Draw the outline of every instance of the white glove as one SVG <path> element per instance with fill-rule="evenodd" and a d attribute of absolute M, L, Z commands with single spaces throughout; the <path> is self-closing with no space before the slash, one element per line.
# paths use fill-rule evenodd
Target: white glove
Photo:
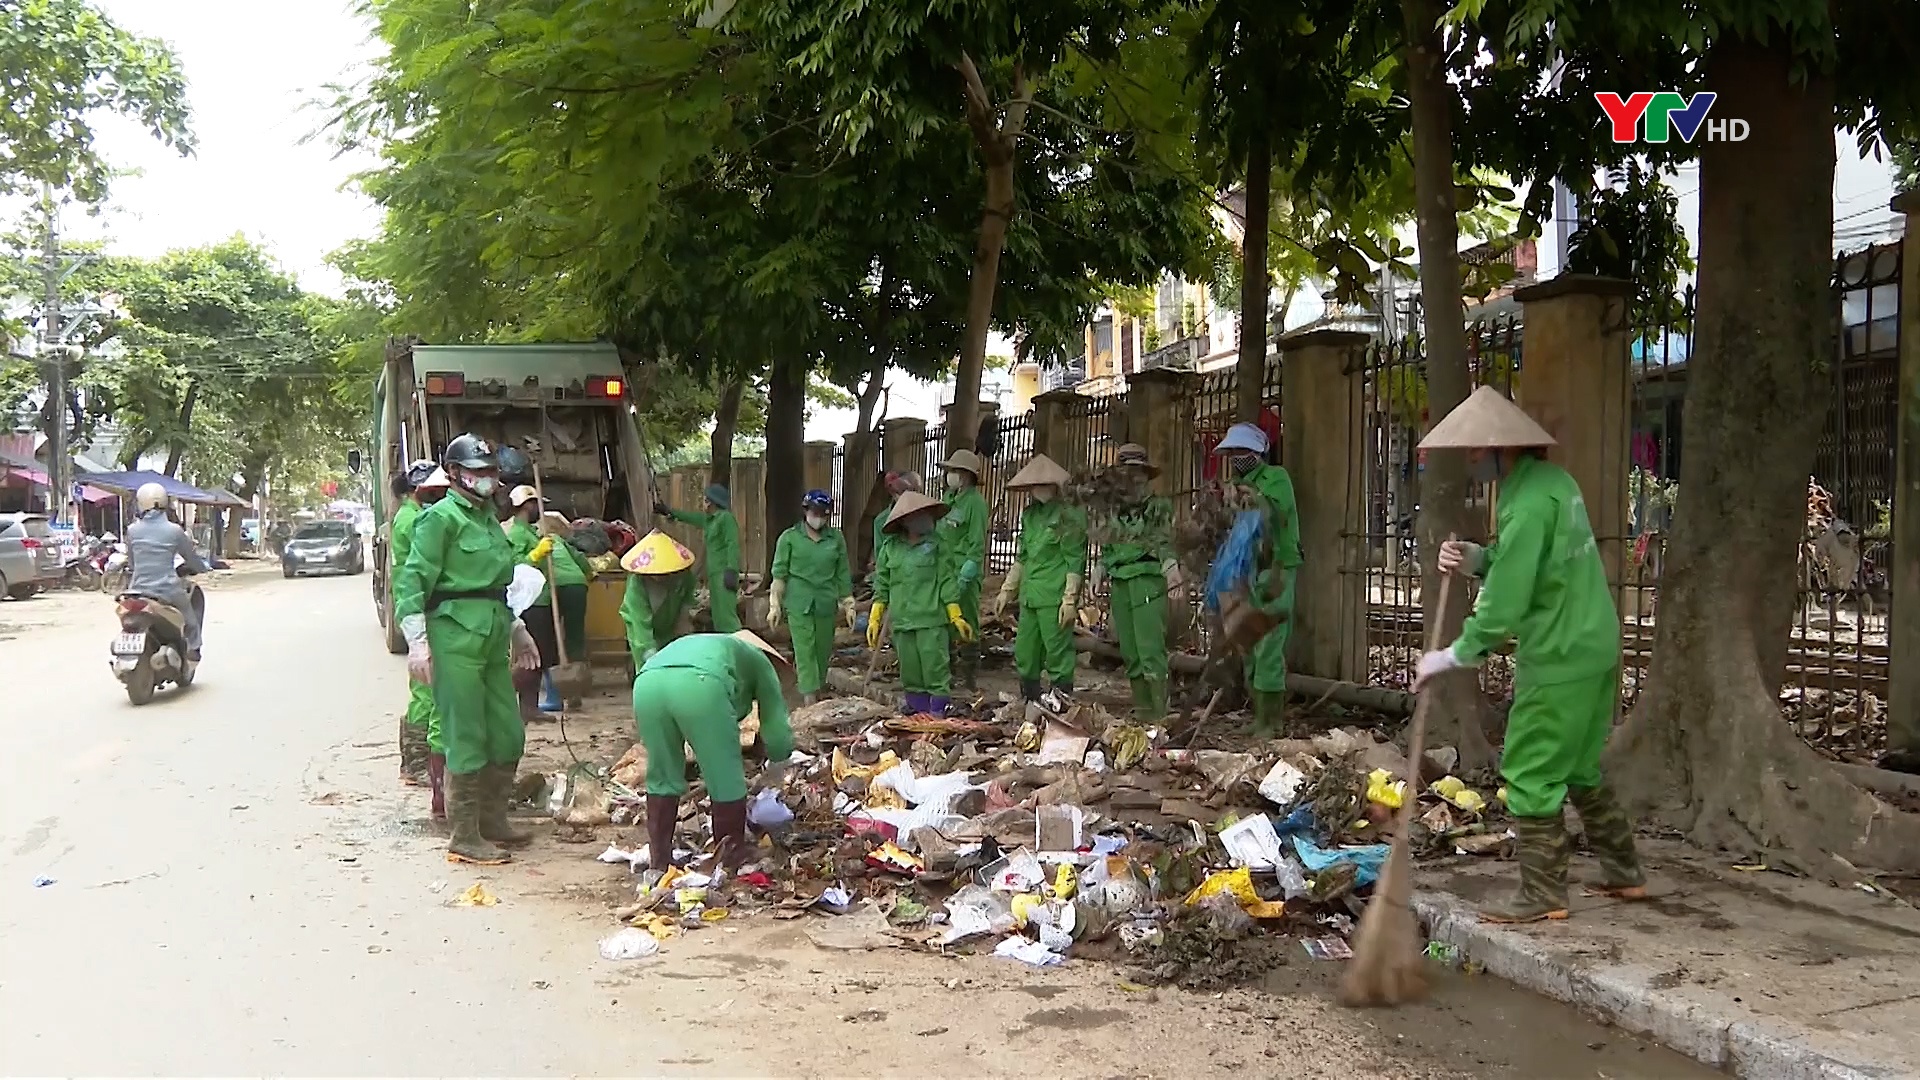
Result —
<path fill-rule="evenodd" d="M 421 684 L 430 685 L 432 681 L 432 670 L 429 646 L 424 637 L 417 641 L 410 643 L 407 658 L 407 666 L 410 677 Z"/>
<path fill-rule="evenodd" d="M 1413 683 L 1413 688 L 1417 693 L 1431 677 L 1462 667 L 1450 647 L 1425 653 L 1419 662 L 1415 679 Z"/>
<path fill-rule="evenodd" d="M 1468 576 L 1476 576 L 1480 573 L 1484 560 L 1484 549 L 1481 545 L 1468 541 L 1449 540 L 1441 543 L 1437 558 L 1437 568 L 1442 573 L 1462 573 Z"/>
<path fill-rule="evenodd" d="M 516 668 L 523 671 L 539 670 L 540 665 L 540 656 L 538 647 L 525 625 L 519 620 L 515 620 L 512 633 L 513 647 L 513 663 Z"/>
<path fill-rule="evenodd" d="M 1184 579 L 1177 560 L 1170 558 L 1162 562 L 1161 567 L 1167 590 L 1171 593 L 1184 588 Z"/>
<path fill-rule="evenodd" d="M 1059 610 L 1059 625 L 1063 628 L 1072 626 L 1078 621 L 1078 600 L 1081 577 L 1076 574 L 1070 574 L 1067 578 L 1061 606 Z"/>
<path fill-rule="evenodd" d="M 851 630 L 857 630 L 855 602 L 852 596 L 840 598 L 838 606 L 841 621 Z"/>
<path fill-rule="evenodd" d="M 1017 603 L 1018 589 L 1024 575 L 1024 568 L 1021 563 L 1015 562 L 1010 568 L 996 597 L 993 614 L 996 619 L 1002 617 L 1009 603 Z"/>
<path fill-rule="evenodd" d="M 785 588 L 785 581 L 776 580 L 771 584 L 768 614 L 768 624 L 770 628 L 776 627 L 781 623 L 784 614 L 783 603 L 783 596 Z"/>

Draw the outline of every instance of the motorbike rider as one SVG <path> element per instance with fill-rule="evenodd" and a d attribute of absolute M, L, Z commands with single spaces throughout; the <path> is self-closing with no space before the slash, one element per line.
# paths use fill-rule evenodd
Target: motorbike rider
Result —
<path fill-rule="evenodd" d="M 184 528 L 171 518 L 171 498 L 161 483 L 151 482 L 138 487 L 135 498 L 138 517 L 127 525 L 126 540 L 130 565 L 130 580 L 124 592 L 152 599 L 171 606 L 182 613 L 188 660 L 199 661 L 201 651 L 201 616 L 191 601 L 191 586 L 176 573 L 176 558 L 189 574 L 201 574 L 209 570 Z"/>

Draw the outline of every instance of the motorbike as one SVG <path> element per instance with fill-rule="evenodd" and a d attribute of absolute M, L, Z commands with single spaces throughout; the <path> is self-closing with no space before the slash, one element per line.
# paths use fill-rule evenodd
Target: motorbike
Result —
<path fill-rule="evenodd" d="M 155 598 L 124 592 L 117 597 L 116 611 L 121 629 L 112 642 L 110 665 L 135 707 L 150 702 L 158 689 L 171 685 L 185 688 L 193 682 L 199 661 L 188 653 L 185 636 L 186 613 Z M 188 599 L 197 618 L 204 624 L 205 596 L 200 586 L 192 584 Z M 176 565 L 176 573 L 186 578 L 184 567 Z"/>
<path fill-rule="evenodd" d="M 89 535 L 82 540 L 77 557 L 65 565 L 66 583 L 69 587 L 87 591 L 99 590 L 103 586 L 105 563 L 112 545 L 107 539 Z"/>
<path fill-rule="evenodd" d="M 104 592 L 117 592 L 125 587 L 130 577 L 130 566 L 128 550 L 124 542 L 115 540 L 111 545 L 106 545 L 96 554 L 99 570 L 98 587 Z"/>

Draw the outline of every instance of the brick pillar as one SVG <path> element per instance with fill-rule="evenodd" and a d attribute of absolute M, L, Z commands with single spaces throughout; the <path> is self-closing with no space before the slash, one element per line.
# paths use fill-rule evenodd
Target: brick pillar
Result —
<path fill-rule="evenodd" d="M 1177 507 L 1186 505 L 1185 497 L 1195 486 L 1192 394 L 1201 377 L 1189 372 L 1157 367 L 1131 375 L 1126 401 L 1128 440 L 1146 447 L 1150 461 L 1162 470 L 1154 485 L 1158 493 L 1175 497 Z"/>
<path fill-rule="evenodd" d="M 742 572 L 765 572 L 768 564 L 767 553 L 765 491 L 765 462 L 759 458 L 735 457 L 732 468 L 732 510 L 739 524 L 742 567 Z"/>
<path fill-rule="evenodd" d="M 1086 461 L 1086 446 L 1073 447 L 1071 422 L 1076 409 L 1083 409 L 1085 398 L 1069 389 L 1059 389 L 1042 393 L 1033 399 L 1033 419 L 1032 424 L 1035 453 L 1046 455 L 1071 473 Z"/>
<path fill-rule="evenodd" d="M 833 482 L 833 461 L 837 444 L 829 440 L 816 440 L 805 443 L 803 450 L 803 490 L 820 489 L 832 494 Z"/>
<path fill-rule="evenodd" d="M 1514 295 L 1525 305 L 1521 363 L 1513 398 L 1559 442 L 1547 456 L 1577 479 L 1610 582 L 1623 584 L 1628 525 L 1628 484 L 1631 426 L 1631 378 L 1629 338 L 1625 308 L 1633 289 L 1628 281 L 1584 275 L 1566 275 L 1518 290 Z"/>
<path fill-rule="evenodd" d="M 882 427 L 881 465 L 882 471 L 916 472 L 927 478 L 931 463 L 927 460 L 926 435 L 928 425 L 924 419 L 913 417 L 901 417 L 885 420 Z"/>
<path fill-rule="evenodd" d="M 1322 328 L 1279 339 L 1283 386 L 1283 457 L 1295 489 L 1304 562 L 1296 581 L 1294 628 L 1289 647 L 1289 668 L 1318 677 L 1363 683 L 1367 680 L 1365 502 L 1360 496 L 1364 455 L 1364 400 L 1360 384 L 1364 376 L 1356 356 L 1369 339 L 1365 333 Z"/>
<path fill-rule="evenodd" d="M 1892 605 L 1889 617 L 1889 656 L 1909 656 L 1910 661 L 1889 665 L 1889 752 L 1920 757 L 1920 664 L 1910 659 L 1920 655 L 1920 230 L 1913 227 L 1920 214 L 1920 191 L 1910 191 L 1893 198 L 1891 208 L 1906 216 L 1898 320 L 1899 366 L 1896 417 L 1896 471 L 1892 510 L 1891 568 Z"/>

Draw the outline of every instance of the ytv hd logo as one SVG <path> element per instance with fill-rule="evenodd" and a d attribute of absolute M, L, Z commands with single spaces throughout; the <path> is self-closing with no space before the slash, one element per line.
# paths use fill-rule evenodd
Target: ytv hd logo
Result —
<path fill-rule="evenodd" d="M 1707 141 L 1740 142 L 1748 138 L 1749 126 L 1743 119 L 1705 119 L 1717 97 L 1713 92 L 1697 92 L 1690 101 L 1673 92 L 1636 92 L 1624 99 L 1615 92 L 1598 92 L 1594 96 L 1611 122 L 1612 141 L 1621 144 L 1639 142 L 1640 119 L 1645 116 L 1644 141 L 1657 144 L 1668 143 L 1670 130 L 1677 133 L 1682 141 L 1691 143 L 1704 126 Z"/>

